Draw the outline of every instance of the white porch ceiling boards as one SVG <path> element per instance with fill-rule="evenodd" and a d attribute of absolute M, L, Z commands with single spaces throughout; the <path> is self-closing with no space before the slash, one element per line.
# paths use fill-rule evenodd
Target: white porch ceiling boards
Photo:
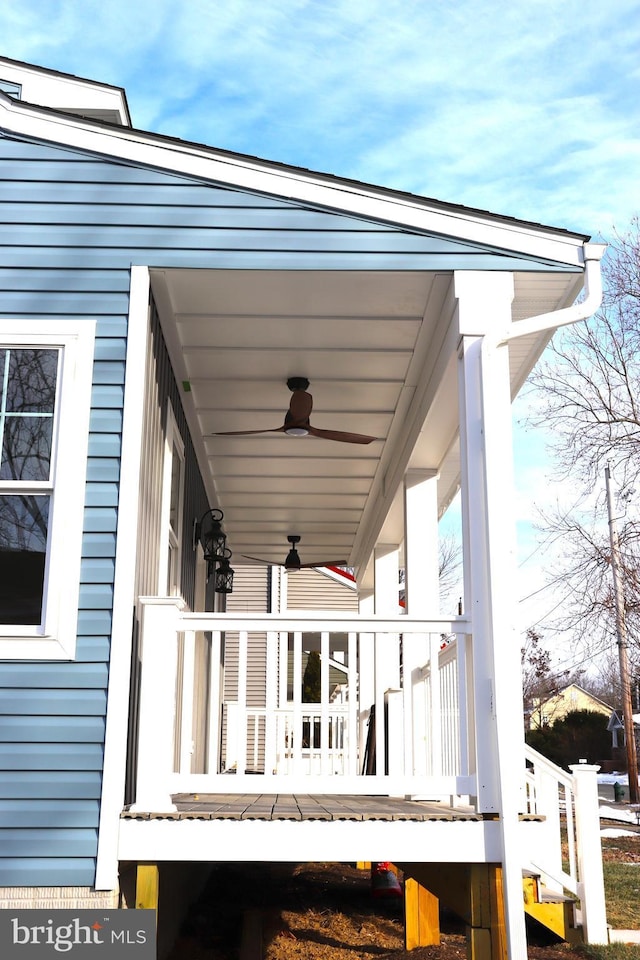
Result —
<path fill-rule="evenodd" d="M 303 562 L 342 561 L 364 569 L 372 541 L 383 531 L 384 539 L 398 543 L 402 536 L 402 513 L 389 487 L 407 466 L 441 469 L 441 502 L 447 503 L 458 484 L 456 346 L 450 273 L 335 271 L 152 270 L 152 285 L 177 378 L 190 386 L 182 396 L 213 505 L 220 505 L 235 566 L 247 555 L 282 563 L 288 549 L 287 534 L 300 535 L 299 551 Z M 230 437 L 212 436 L 222 431 L 281 427 L 291 396 L 285 382 L 292 376 L 308 377 L 314 402 L 311 423 L 317 427 L 363 433 L 378 438 L 367 446 L 308 437 L 296 438 L 277 433 Z M 574 296 L 575 274 L 517 276 L 514 320 L 566 305 Z M 536 336 L 512 347 L 512 379 L 516 390 L 547 340 Z"/>

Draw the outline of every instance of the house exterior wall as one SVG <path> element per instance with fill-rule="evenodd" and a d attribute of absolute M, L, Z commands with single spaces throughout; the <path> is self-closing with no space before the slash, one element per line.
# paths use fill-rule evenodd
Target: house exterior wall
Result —
<path fill-rule="evenodd" d="M 341 583 L 314 569 L 304 569 L 286 576 L 286 609 L 293 610 L 337 610 L 358 612 L 358 595 L 354 585 L 347 582 Z"/>
<path fill-rule="evenodd" d="M 572 684 L 567 687 L 545 701 L 534 704 L 531 714 L 530 725 L 535 729 L 552 724 L 564 718 L 569 712 L 587 710 L 610 718 L 613 708 L 597 698 L 576 684 Z"/>

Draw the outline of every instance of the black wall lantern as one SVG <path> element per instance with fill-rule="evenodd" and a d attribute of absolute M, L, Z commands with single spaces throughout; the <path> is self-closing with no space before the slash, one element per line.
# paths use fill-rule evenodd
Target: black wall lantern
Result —
<path fill-rule="evenodd" d="M 228 594 L 232 592 L 234 571 L 229 564 L 232 553 L 226 546 L 226 536 L 222 529 L 221 522 L 224 515 L 220 509 L 212 508 L 205 513 L 200 520 L 194 522 L 194 549 L 199 541 L 202 546 L 204 555 L 208 568 L 208 577 L 215 573 L 215 592 Z"/>

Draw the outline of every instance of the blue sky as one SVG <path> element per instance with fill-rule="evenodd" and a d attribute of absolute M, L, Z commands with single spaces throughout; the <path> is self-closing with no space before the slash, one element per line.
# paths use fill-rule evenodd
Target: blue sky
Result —
<path fill-rule="evenodd" d="M 136 127 L 262 157 L 606 238 L 614 227 L 622 231 L 639 207 L 640 129 L 640 0 L 620 0 L 607 4 L 589 0 L 385 0 L 43 0 L 25 0 L 0 9 L 0 55 L 124 87 Z M 544 576 L 545 552 L 536 548 L 532 503 L 562 494 L 549 482 L 554 472 L 546 457 L 544 434 L 516 432 L 520 553 L 531 560 L 523 564 L 523 593 L 537 590 Z M 523 611 L 523 626 L 537 621 L 555 604 L 552 593 L 542 591 Z"/>
<path fill-rule="evenodd" d="M 583 0 L 530 0 L 526 3 L 479 0 L 152 0 L 27 0 L 2 6 L 0 14 L 0 52 L 6 56 L 125 87 L 135 126 L 229 149 L 596 235 L 625 225 L 636 201 L 640 150 L 640 1 L 617 0 L 612 4 Z"/>

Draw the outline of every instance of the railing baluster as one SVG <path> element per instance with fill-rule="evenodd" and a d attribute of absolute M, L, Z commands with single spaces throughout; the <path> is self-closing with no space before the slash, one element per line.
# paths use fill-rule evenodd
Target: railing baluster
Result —
<path fill-rule="evenodd" d="M 248 631 L 240 631 L 238 639 L 238 660 L 237 719 L 237 738 L 235 748 L 235 755 L 237 759 L 237 773 L 244 773 L 247 765 L 246 760 L 248 728 L 247 717 L 247 678 L 248 656 Z"/>
<path fill-rule="evenodd" d="M 184 633 L 183 642 L 182 686 L 180 731 L 179 773 L 191 772 L 191 760 L 193 752 L 193 715 L 195 668 L 195 632 L 190 630 Z"/>
<path fill-rule="evenodd" d="M 209 673 L 208 735 L 208 743 L 207 772 L 216 774 L 220 773 L 220 743 L 221 727 L 220 707 L 222 696 L 221 681 L 222 677 L 221 664 L 221 631 L 211 631 L 211 643 Z"/>
<path fill-rule="evenodd" d="M 320 652 L 321 664 L 321 696 L 319 720 L 320 724 L 320 773 L 329 774 L 333 773 L 329 750 L 330 742 L 335 745 L 330 739 L 329 718 L 329 664 L 330 656 L 329 633 L 325 631 L 321 633 L 321 648 Z"/>
<path fill-rule="evenodd" d="M 302 633 L 296 630 L 293 635 L 293 719 L 292 742 L 292 771 L 296 774 L 302 772 L 302 742 L 303 726 L 302 703 L 302 684 L 303 680 L 302 661 Z"/>
<path fill-rule="evenodd" d="M 430 655 L 429 689 L 430 711 L 428 721 L 430 729 L 431 759 L 430 768 L 432 775 L 440 776 L 442 772 L 442 753 L 441 736 L 442 716 L 440 692 L 439 661 L 439 655 L 441 639 L 439 634 L 431 633 L 429 647 Z"/>
<path fill-rule="evenodd" d="M 359 700 L 357 671 L 358 667 L 357 653 L 358 647 L 358 638 L 356 633 L 352 631 L 348 633 L 348 684 L 347 688 L 348 708 L 348 715 L 345 746 L 347 761 L 345 772 L 355 776 L 358 772 L 358 753 L 356 748 L 358 744 L 358 713 L 361 706 Z"/>
<path fill-rule="evenodd" d="M 378 776 L 386 773 L 385 765 L 386 757 L 385 718 L 385 700 L 384 696 L 388 683 L 388 679 L 384 668 L 387 662 L 387 650 L 388 634 L 375 633 L 375 662 L 376 666 L 375 675 L 375 771 Z M 378 668 L 382 665 L 382 670 Z"/>
<path fill-rule="evenodd" d="M 265 692 L 265 706 L 266 710 L 265 723 L 264 773 L 275 772 L 277 763 L 276 761 L 277 717 L 276 709 L 278 705 L 278 675 L 279 671 L 278 652 L 278 636 L 277 632 L 269 631 L 267 635 L 267 646 L 266 650 L 267 666 Z"/>

